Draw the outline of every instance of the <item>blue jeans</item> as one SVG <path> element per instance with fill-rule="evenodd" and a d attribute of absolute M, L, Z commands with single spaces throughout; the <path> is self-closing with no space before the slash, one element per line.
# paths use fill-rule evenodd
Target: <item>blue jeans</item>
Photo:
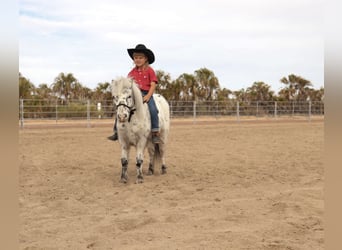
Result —
<path fill-rule="evenodd" d="M 150 112 L 151 120 L 151 131 L 154 132 L 158 132 L 159 130 L 159 125 L 158 110 L 155 103 L 153 96 L 152 95 L 148 102 L 148 107 Z M 147 95 L 148 91 L 143 91 L 143 90 L 141 91 L 143 96 Z"/>
<path fill-rule="evenodd" d="M 148 107 L 150 112 L 151 120 L 151 131 L 154 132 L 158 132 L 159 130 L 159 121 L 158 114 L 159 112 L 155 104 L 155 102 L 154 100 L 152 95 L 148 102 Z M 114 132 L 118 131 L 117 130 L 117 119 L 115 119 L 114 127 L 113 128 Z M 143 91 L 142 89 L 142 96 L 143 96 L 147 95 L 148 91 Z"/>

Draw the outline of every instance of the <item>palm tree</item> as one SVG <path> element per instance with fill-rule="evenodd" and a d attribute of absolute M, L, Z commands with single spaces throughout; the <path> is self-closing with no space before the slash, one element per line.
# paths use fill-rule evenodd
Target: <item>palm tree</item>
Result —
<path fill-rule="evenodd" d="M 248 97 L 249 101 L 269 101 L 273 100 L 274 93 L 275 92 L 271 91 L 271 87 L 263 82 L 254 82 L 252 86 L 247 88 L 246 93 Z"/>
<path fill-rule="evenodd" d="M 98 85 L 95 89 L 94 93 L 93 98 L 99 101 L 108 100 L 110 100 L 112 95 L 111 92 L 111 86 L 109 82 L 104 82 L 106 83 L 98 83 Z"/>
<path fill-rule="evenodd" d="M 31 81 L 22 76 L 20 72 L 19 73 L 19 98 L 28 99 L 26 98 L 31 98 L 33 93 L 34 93 L 35 89 L 35 88 L 34 84 L 30 82 Z"/>
<path fill-rule="evenodd" d="M 180 82 L 183 90 L 184 98 L 186 100 L 190 99 L 194 101 L 197 100 L 197 93 L 198 83 L 197 83 L 195 78 L 194 75 L 184 73 L 180 76 L 179 76 L 177 80 Z"/>
<path fill-rule="evenodd" d="M 165 73 L 165 72 L 161 70 L 157 70 L 156 73 L 158 81 L 158 83 L 156 87 L 156 92 L 157 92 L 164 96 L 167 100 L 172 96 L 171 89 L 171 77 L 169 73 Z"/>
<path fill-rule="evenodd" d="M 217 93 L 217 97 L 218 101 L 222 101 L 229 100 L 229 94 L 230 96 L 233 92 L 231 90 L 224 88 L 223 89 L 219 89 Z"/>
<path fill-rule="evenodd" d="M 51 97 L 52 91 L 48 86 L 46 83 L 43 83 L 39 85 L 37 89 L 36 87 L 36 94 L 39 98 L 46 99 L 50 99 Z"/>
<path fill-rule="evenodd" d="M 308 89 L 307 92 L 308 96 L 311 101 L 323 101 L 324 99 L 324 88 L 322 87 L 318 90 L 312 89 Z"/>
<path fill-rule="evenodd" d="M 79 91 L 78 98 L 81 100 L 87 100 L 92 99 L 93 93 L 93 92 L 90 88 L 82 86 L 80 90 Z"/>
<path fill-rule="evenodd" d="M 233 91 L 233 95 L 235 96 L 236 101 L 241 102 L 247 101 L 247 94 L 244 88 L 241 89 L 237 91 Z"/>
<path fill-rule="evenodd" d="M 293 74 L 292 74 L 287 77 L 289 78 L 284 77 L 279 81 L 285 84 L 288 91 L 285 92 L 290 96 L 288 96 L 288 100 L 293 100 L 293 99 L 301 101 L 306 100 L 308 96 L 307 93 L 308 89 L 306 88 L 312 85 L 310 81 L 305 79 L 300 76 L 297 76 Z"/>
<path fill-rule="evenodd" d="M 182 81 L 178 79 L 177 78 L 174 82 L 173 80 L 170 86 L 171 87 L 170 90 L 172 91 L 171 100 L 179 101 L 180 100 L 184 100 L 184 86 Z"/>
<path fill-rule="evenodd" d="M 77 94 L 80 89 L 81 85 L 78 81 L 73 75 L 72 73 L 64 74 L 65 73 L 60 73 L 55 79 L 53 84 L 52 85 L 52 89 L 56 96 L 62 100 L 62 104 L 63 104 L 65 99 L 66 102 L 75 96 L 77 96 Z"/>
<path fill-rule="evenodd" d="M 81 99 L 81 96 L 83 87 L 81 83 L 76 79 L 76 81 L 72 84 L 71 91 L 71 97 L 69 98 L 74 99 Z"/>
<path fill-rule="evenodd" d="M 208 100 L 212 99 L 212 97 L 214 93 L 218 88 L 219 90 L 219 83 L 218 79 L 214 74 L 213 72 L 208 69 L 204 68 L 195 71 L 195 78 L 197 82 L 199 90 L 199 94 L 203 99 Z"/>
<path fill-rule="evenodd" d="M 278 95 L 277 100 L 280 101 L 289 101 L 293 99 L 294 93 L 293 95 L 293 90 L 287 87 L 286 88 L 282 88 L 278 93 Z"/>

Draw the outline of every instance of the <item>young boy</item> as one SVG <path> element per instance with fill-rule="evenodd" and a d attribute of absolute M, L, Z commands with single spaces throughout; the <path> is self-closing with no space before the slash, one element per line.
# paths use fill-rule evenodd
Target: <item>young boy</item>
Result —
<path fill-rule="evenodd" d="M 129 77 L 133 78 L 138 85 L 142 93 L 143 97 L 143 101 L 147 103 L 150 113 L 151 118 L 151 122 L 152 142 L 156 144 L 160 143 L 159 130 L 159 124 L 158 111 L 153 98 L 153 94 L 155 90 L 158 80 L 156 75 L 154 71 L 150 65 L 154 62 L 155 58 L 153 52 L 144 45 L 143 44 L 139 44 L 134 48 L 127 49 L 129 56 L 133 59 L 135 66 L 128 74 Z M 117 121 L 115 119 L 114 130 L 114 134 L 107 138 L 114 141 L 118 139 L 116 124 Z"/>

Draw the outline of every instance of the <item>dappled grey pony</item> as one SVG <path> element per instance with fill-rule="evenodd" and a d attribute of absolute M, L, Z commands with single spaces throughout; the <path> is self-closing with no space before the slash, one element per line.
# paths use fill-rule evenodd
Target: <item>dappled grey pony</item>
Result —
<path fill-rule="evenodd" d="M 122 166 L 121 181 L 125 183 L 128 181 L 128 177 L 127 172 L 130 149 L 133 145 L 136 149 L 136 164 L 137 176 L 136 183 L 142 183 L 143 179 L 142 164 L 143 164 L 145 147 L 147 147 L 150 159 L 148 171 L 148 175 L 152 175 L 154 172 L 154 168 L 157 163 L 161 163 L 161 173 L 166 174 L 165 155 L 165 151 L 170 125 L 170 120 L 169 107 L 168 103 L 163 96 L 156 94 L 153 95 L 158 111 L 161 144 L 152 144 L 151 127 L 151 122 L 149 110 L 147 104 L 143 102 L 142 94 L 133 79 L 129 78 L 121 77 L 112 81 L 112 93 L 116 107 L 117 113 L 117 129 L 119 142 L 121 146 L 121 162 Z"/>

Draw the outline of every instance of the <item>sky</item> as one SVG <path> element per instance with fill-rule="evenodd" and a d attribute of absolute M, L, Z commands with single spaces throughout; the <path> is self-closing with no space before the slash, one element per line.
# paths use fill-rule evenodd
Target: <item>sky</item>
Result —
<path fill-rule="evenodd" d="M 300 76 L 310 81 L 316 90 L 324 86 L 324 0 L 203 0 L 175 0 L 171 1 L 153 0 L 99 0 L 95 1 L 83 0 L 19 0 L 19 72 L 36 86 L 43 83 L 51 84 L 60 73 L 72 73 L 81 84 L 91 89 L 95 89 L 98 83 L 109 82 L 119 76 L 126 76 L 134 64 L 127 52 L 127 48 L 133 48 L 138 44 L 144 44 L 154 52 L 156 59 L 152 66 L 154 70 L 161 70 L 170 75 L 173 81 L 184 73 L 192 74 L 200 68 L 206 68 L 214 72 L 219 81 L 221 87 L 234 91 L 248 88 L 255 82 L 261 81 L 271 86 L 272 91 L 278 92 L 284 85 L 279 80 L 291 74 Z"/>

